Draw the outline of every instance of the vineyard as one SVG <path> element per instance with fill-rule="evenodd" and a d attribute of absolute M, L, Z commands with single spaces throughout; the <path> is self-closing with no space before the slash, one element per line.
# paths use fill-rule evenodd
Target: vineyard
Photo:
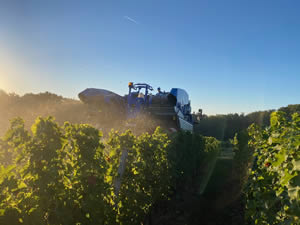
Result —
<path fill-rule="evenodd" d="M 254 149 L 255 162 L 253 165 L 253 170 L 250 175 L 249 179 L 249 183 L 246 188 L 247 198 L 247 216 L 257 224 L 300 224 L 300 135 L 300 118 L 299 114 L 294 114 L 292 120 L 288 121 L 283 112 L 277 112 L 272 114 L 270 122 L 271 126 L 263 131 L 254 125 L 249 128 L 249 133 L 252 138 L 249 143 L 250 147 Z"/>
<path fill-rule="evenodd" d="M 38 118 L 33 126 L 31 133 L 24 128 L 24 122 L 20 119 L 16 119 L 11 122 L 11 127 L 1 141 L 1 214 L 0 218 L 1 224 L 139 224 L 147 220 L 147 215 L 165 201 L 173 194 L 180 198 L 182 193 L 199 191 L 202 177 L 205 177 L 205 170 L 212 155 L 216 155 L 219 149 L 219 143 L 216 139 L 188 133 L 178 133 L 174 138 L 177 142 L 171 142 L 168 136 L 158 127 L 153 134 L 146 133 L 137 137 L 129 131 L 123 133 L 111 132 L 109 138 L 105 141 L 101 139 L 102 134 L 96 129 L 86 124 L 76 125 L 66 123 L 61 127 L 51 118 Z M 121 155 L 125 148 L 128 152 L 125 171 L 121 178 L 118 172 Z M 120 187 L 117 191 L 116 182 L 120 179 Z"/>
<path fill-rule="evenodd" d="M 88 124 L 94 123 L 72 115 L 71 111 L 75 108 L 82 112 L 87 112 L 85 108 L 74 101 L 65 101 L 52 96 L 57 105 L 64 104 L 71 108 L 68 115 L 59 110 L 53 111 L 58 119 L 46 116 L 52 112 L 46 111 L 33 122 L 32 115 L 29 110 L 25 112 L 25 121 L 19 117 L 11 120 L 0 141 L 0 224 L 7 225 L 23 224 L 28 225 L 83 225 L 114 224 L 133 225 L 143 224 L 153 225 L 206 224 L 210 225 L 273 224 L 300 224 L 300 113 L 288 113 L 280 111 L 268 112 L 269 120 L 264 126 L 254 123 L 246 129 L 241 129 L 225 138 L 207 137 L 196 132 L 192 133 L 187 132 L 167 133 L 158 126 L 153 132 L 136 133 L 130 130 L 112 130 L 106 134 L 98 121 L 96 127 Z M 7 110 L 0 111 L 8 117 L 17 115 L 9 105 L 20 108 L 20 97 L 10 96 L 15 102 L 6 102 Z M 234 151 L 233 156 L 224 153 Z M 240 116 L 236 119 L 240 121 L 245 118 Z M 208 126 L 209 117 L 204 123 Z"/>

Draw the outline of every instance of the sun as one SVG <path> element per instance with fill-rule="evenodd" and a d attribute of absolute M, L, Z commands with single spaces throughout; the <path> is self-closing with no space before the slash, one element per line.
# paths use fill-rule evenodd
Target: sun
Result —
<path fill-rule="evenodd" d="M 21 81 L 21 77 L 17 75 L 22 73 L 18 72 L 21 71 L 18 65 L 18 60 L 15 58 L 11 57 L 11 53 L 10 55 L 8 51 L 7 56 L 8 57 L 3 57 L 3 53 L 1 54 L 0 52 L 0 89 L 1 89 L 7 92 L 15 91 L 14 89 L 20 85 Z"/>
<path fill-rule="evenodd" d="M 9 81 L 7 73 L 8 74 L 10 74 L 5 71 L 6 70 L 1 69 L 0 74 L 0 90 L 2 90 L 6 92 L 11 91 L 11 87 L 12 88 Z"/>
<path fill-rule="evenodd" d="M 7 89 L 7 85 L 0 76 L 0 90 L 6 91 Z"/>

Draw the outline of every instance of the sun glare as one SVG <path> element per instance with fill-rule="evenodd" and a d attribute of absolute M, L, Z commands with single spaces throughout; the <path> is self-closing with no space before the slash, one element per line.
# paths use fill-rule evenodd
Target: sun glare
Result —
<path fill-rule="evenodd" d="M 11 71 L 7 70 L 6 68 L 1 66 L 1 65 L 0 63 L 1 68 L 0 73 L 0 89 L 6 91 L 11 91 L 11 87 L 9 83 L 10 83 L 8 77 L 10 73 L 11 75 Z"/>

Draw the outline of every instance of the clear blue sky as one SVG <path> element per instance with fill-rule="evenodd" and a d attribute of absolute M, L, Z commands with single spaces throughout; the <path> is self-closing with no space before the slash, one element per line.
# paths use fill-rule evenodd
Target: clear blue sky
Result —
<path fill-rule="evenodd" d="M 206 114 L 217 114 L 235 112 L 250 112 L 258 110 L 271 109 L 300 102 L 300 0 L 197 0 L 193 1 L 175 0 L 109 0 L 105 1 L 25 0 L 0 0 L 0 89 L 21 94 L 29 92 L 40 92 L 49 91 L 68 97 L 77 98 L 77 93 L 88 87 L 97 87 L 111 90 L 121 94 L 126 94 L 128 81 L 151 83 L 156 89 L 159 85 L 164 91 L 174 87 L 186 88 L 190 96 L 194 111 L 201 107 Z"/>

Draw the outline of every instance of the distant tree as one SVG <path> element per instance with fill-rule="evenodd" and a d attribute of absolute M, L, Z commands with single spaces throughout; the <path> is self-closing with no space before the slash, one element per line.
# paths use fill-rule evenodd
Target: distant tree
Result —
<path fill-rule="evenodd" d="M 291 119 L 292 114 L 298 112 L 296 113 L 300 113 L 300 104 L 296 104 L 292 105 L 293 104 L 289 105 L 286 107 L 282 107 L 278 110 L 281 111 L 282 111 L 286 113 L 288 118 Z"/>
<path fill-rule="evenodd" d="M 269 110 L 265 111 L 260 111 L 251 113 L 246 115 L 242 114 L 236 114 L 218 115 L 208 116 L 204 115 L 200 123 L 195 125 L 195 132 L 199 133 L 205 136 L 211 136 L 216 138 L 220 140 L 227 141 L 234 138 L 235 134 L 243 130 L 247 129 L 247 127 L 253 123 L 266 127 L 270 125 L 270 114 L 275 110 Z M 289 106 L 284 109 L 288 114 L 292 115 L 292 113 L 300 109 L 298 108 L 300 105 L 292 105 L 294 106 Z"/>

